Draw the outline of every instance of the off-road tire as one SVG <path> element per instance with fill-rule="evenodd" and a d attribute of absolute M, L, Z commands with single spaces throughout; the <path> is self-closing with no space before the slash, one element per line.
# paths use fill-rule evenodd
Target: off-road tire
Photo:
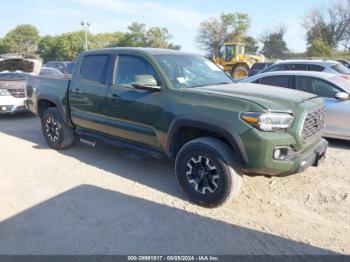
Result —
<path fill-rule="evenodd" d="M 231 72 L 231 77 L 234 78 L 241 79 L 239 78 L 246 77 L 247 77 L 249 73 L 249 68 L 248 68 L 245 66 L 237 66 L 233 68 Z M 243 77 L 243 75 L 240 77 L 236 77 L 236 73 L 240 71 L 243 72 L 244 72 L 245 75 Z"/>
<path fill-rule="evenodd" d="M 243 180 L 240 163 L 234 158 L 234 153 L 228 145 L 219 139 L 208 137 L 201 137 L 188 142 L 180 150 L 177 155 L 175 163 L 175 169 L 177 180 L 181 188 L 191 201 L 201 206 L 211 208 L 219 206 L 237 196 L 241 188 Z M 210 174 L 201 182 L 197 183 L 202 178 L 196 179 L 193 177 L 204 176 L 202 171 L 198 172 L 202 175 L 191 174 L 192 170 L 203 169 L 198 161 L 206 162 L 209 158 L 209 165 L 204 164 L 204 167 L 209 166 L 209 168 L 211 173 L 213 169 L 215 177 L 220 176 L 215 179 L 216 183 L 208 182 L 210 175 L 212 178 L 214 174 Z M 218 185 L 214 191 L 215 185 Z M 194 162 L 195 167 L 192 167 Z M 211 187 L 210 190 L 209 183 Z"/>
<path fill-rule="evenodd" d="M 57 109 L 53 107 L 54 108 L 49 108 L 44 111 L 42 119 L 41 118 L 42 131 L 47 142 L 50 147 L 56 150 L 59 150 L 70 147 L 74 141 L 74 133 L 73 129 L 66 125 L 63 120 Z"/>

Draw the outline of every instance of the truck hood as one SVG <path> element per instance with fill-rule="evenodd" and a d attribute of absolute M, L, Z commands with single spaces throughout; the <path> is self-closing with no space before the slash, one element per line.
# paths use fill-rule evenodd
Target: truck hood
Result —
<path fill-rule="evenodd" d="M 206 93 L 216 95 L 220 95 L 242 99 L 253 102 L 263 107 L 268 111 L 293 112 L 297 105 L 303 102 L 303 101 L 317 97 L 316 95 L 304 92 L 283 88 L 264 85 L 240 83 L 238 84 L 231 84 L 191 88 L 191 92 Z"/>

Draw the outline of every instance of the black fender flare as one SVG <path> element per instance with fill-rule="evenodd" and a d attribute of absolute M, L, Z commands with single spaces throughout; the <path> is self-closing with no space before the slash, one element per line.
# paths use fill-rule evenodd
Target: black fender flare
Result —
<path fill-rule="evenodd" d="M 36 108 L 38 116 L 39 114 L 39 104 L 41 100 L 46 100 L 51 102 L 56 105 L 56 107 L 60 114 L 63 120 L 69 127 L 73 127 L 73 124 L 67 114 L 67 112 L 61 102 L 56 98 L 51 96 L 43 95 L 39 95 L 36 100 L 37 102 Z"/>
<path fill-rule="evenodd" d="M 176 142 L 174 138 L 177 132 L 183 127 L 192 127 L 215 133 L 221 136 L 227 140 L 232 148 L 233 148 L 238 159 L 243 165 L 248 164 L 248 158 L 244 146 L 240 137 L 236 130 L 228 130 L 225 123 L 217 121 L 212 121 L 196 119 L 186 118 L 175 118 L 169 128 L 168 133 L 164 141 L 165 150 L 168 156 L 175 157 L 174 148 Z"/>

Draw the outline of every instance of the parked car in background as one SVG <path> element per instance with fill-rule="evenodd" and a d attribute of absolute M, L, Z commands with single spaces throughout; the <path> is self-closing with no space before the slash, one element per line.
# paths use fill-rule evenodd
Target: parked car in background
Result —
<path fill-rule="evenodd" d="M 337 61 L 343 64 L 345 67 L 350 68 L 350 61 L 345 59 L 338 59 L 335 61 Z"/>
<path fill-rule="evenodd" d="M 36 75 L 38 75 L 42 66 L 42 60 L 32 55 L 18 54 L 14 53 L 10 53 L 8 54 L 4 54 L 0 55 L 0 72 L 21 72 L 28 73 Z"/>
<path fill-rule="evenodd" d="M 39 74 L 40 69 L 42 65 L 42 60 L 35 57 L 31 55 L 15 54 L 4 54 L 0 56 L 0 114 L 11 114 L 16 112 L 25 111 L 26 109 L 24 105 L 25 97 L 25 89 L 26 83 L 28 79 L 31 75 L 35 75 Z"/>
<path fill-rule="evenodd" d="M 326 127 L 324 133 L 324 137 L 350 140 L 350 81 L 343 78 L 343 77 L 328 73 L 303 71 L 286 71 L 282 72 L 272 72 L 264 73 L 242 80 L 241 83 L 254 83 L 294 89 L 314 94 L 321 97 L 325 101 L 326 107 Z"/>
<path fill-rule="evenodd" d="M 350 69 L 346 67 L 341 63 L 337 61 L 329 60 L 284 60 L 277 62 L 264 70 L 260 73 L 279 71 L 310 71 L 325 72 L 337 75 L 342 75 L 346 78 L 350 78 Z"/>
<path fill-rule="evenodd" d="M 0 114 L 6 114 L 10 113 L 10 114 L 23 111 L 26 111 L 25 104 L 24 105 L 25 97 L 25 89 L 26 81 L 30 75 L 26 73 L 0 73 Z"/>
<path fill-rule="evenodd" d="M 75 63 L 70 61 L 48 61 L 45 65 L 45 67 L 54 68 L 58 69 L 60 71 L 64 74 L 72 74 Z"/>
<path fill-rule="evenodd" d="M 249 77 L 254 75 L 264 70 L 273 64 L 272 62 L 264 62 L 262 63 L 255 63 L 250 70 L 248 75 Z"/>
<path fill-rule="evenodd" d="M 55 68 L 46 67 L 42 67 L 40 71 L 39 75 L 54 76 L 60 76 L 65 75 L 62 72 Z"/>
<path fill-rule="evenodd" d="M 325 156 L 327 141 L 321 138 L 324 121 L 324 102 L 315 95 L 297 91 L 251 85 L 234 84 L 229 76 L 209 60 L 199 55 L 174 50 L 147 48 L 112 48 L 84 52 L 78 57 L 77 64 L 71 78 L 54 78 L 32 77 L 27 86 L 27 108 L 41 118 L 43 135 L 51 148 L 59 150 L 73 145 L 75 133 L 84 141 L 94 146 L 96 140 L 100 140 L 113 144 L 140 150 L 159 157 L 164 155 L 175 159 L 175 172 L 180 186 L 190 199 L 200 205 L 208 207 L 218 206 L 238 194 L 241 187 L 243 173 L 281 176 L 301 172 L 309 166 L 318 166 Z M 317 126 L 310 126 L 316 118 L 318 122 Z"/>

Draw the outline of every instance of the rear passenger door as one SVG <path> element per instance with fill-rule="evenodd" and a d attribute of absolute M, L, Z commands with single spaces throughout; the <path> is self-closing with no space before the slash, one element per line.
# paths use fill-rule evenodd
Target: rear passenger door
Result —
<path fill-rule="evenodd" d="M 314 78 L 315 77 L 301 76 L 295 76 L 296 78 L 296 89 L 300 91 L 308 92 L 319 96 L 326 100 L 327 101 L 337 101 L 335 98 L 335 94 L 339 92 L 341 92 L 341 90 L 334 85 L 322 79 Z"/>
<path fill-rule="evenodd" d="M 73 122 L 76 126 L 104 133 L 108 133 L 106 115 L 107 111 L 107 90 L 112 81 L 113 55 L 108 53 L 100 53 L 98 54 L 88 54 L 83 57 L 79 67 L 75 72 L 70 86 L 69 95 L 69 100 L 71 112 L 71 117 Z"/>

